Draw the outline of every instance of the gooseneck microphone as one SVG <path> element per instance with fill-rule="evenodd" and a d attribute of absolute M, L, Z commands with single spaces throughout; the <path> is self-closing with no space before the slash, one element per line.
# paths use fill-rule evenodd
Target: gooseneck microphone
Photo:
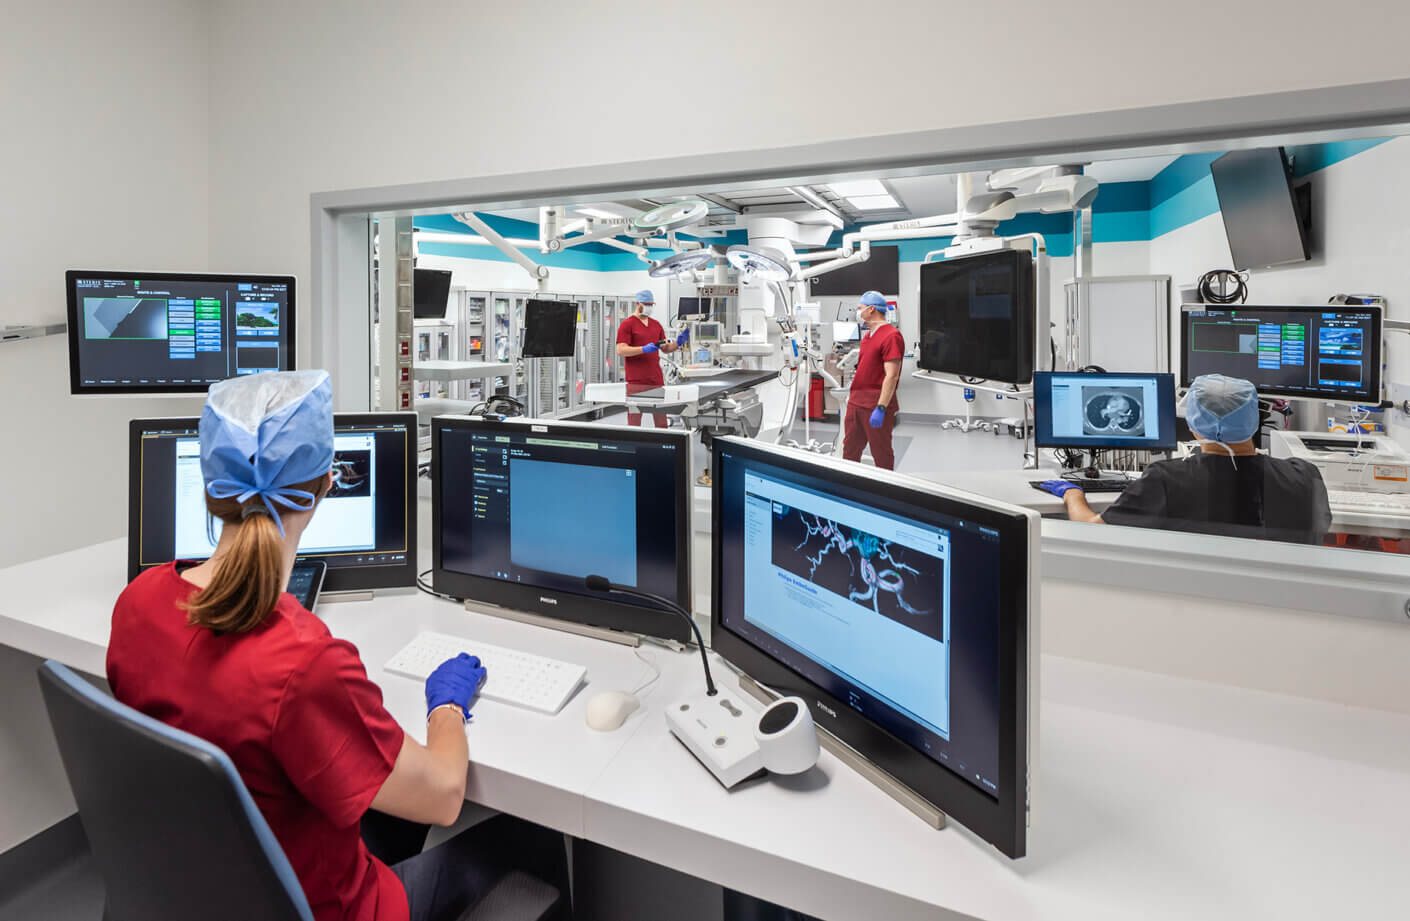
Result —
<path fill-rule="evenodd" d="M 646 600 L 685 619 L 694 633 L 699 648 L 703 666 L 708 696 L 716 696 L 718 692 L 713 682 L 703 639 L 698 627 L 693 618 L 686 610 L 674 602 L 662 596 L 638 590 L 631 587 L 613 583 L 603 576 L 594 574 L 585 577 L 586 587 L 591 591 L 623 594 Z"/>

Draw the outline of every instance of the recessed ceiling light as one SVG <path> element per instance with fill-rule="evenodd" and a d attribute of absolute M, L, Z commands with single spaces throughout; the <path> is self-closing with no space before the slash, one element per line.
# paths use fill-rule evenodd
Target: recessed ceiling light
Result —
<path fill-rule="evenodd" d="M 575 209 L 578 214 L 594 218 L 612 220 L 621 219 L 621 215 L 616 214 L 595 208 L 585 207 L 580 207 Z"/>
<path fill-rule="evenodd" d="M 828 187 L 837 195 L 846 198 L 850 198 L 854 196 L 874 196 L 887 194 L 887 190 L 880 180 L 871 179 L 833 183 Z"/>
<path fill-rule="evenodd" d="M 896 209 L 900 207 L 899 202 L 892 196 L 887 194 L 853 197 L 848 197 L 847 201 L 855 208 L 862 211 Z"/>

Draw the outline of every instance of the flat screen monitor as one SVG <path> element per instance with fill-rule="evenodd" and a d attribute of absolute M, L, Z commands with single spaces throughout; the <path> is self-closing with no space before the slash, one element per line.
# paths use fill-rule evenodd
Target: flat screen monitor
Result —
<path fill-rule="evenodd" d="M 575 302 L 537 299 L 528 299 L 525 307 L 522 358 L 544 358 L 573 357 L 575 350 L 576 338 L 577 306 Z"/>
<path fill-rule="evenodd" d="M 1182 312 L 1181 359 L 1181 386 L 1188 386 L 1195 376 L 1215 372 L 1249 380 L 1262 395 L 1377 404 L 1381 399 L 1382 310 L 1376 306 L 1207 306 Z"/>
<path fill-rule="evenodd" d="M 834 321 L 833 326 L 833 338 L 835 343 L 852 342 L 860 341 L 861 335 L 861 325 L 855 321 Z"/>
<path fill-rule="evenodd" d="M 1304 261 L 1310 258 L 1305 225 L 1291 185 L 1291 171 L 1280 147 L 1230 152 L 1213 161 L 1210 169 L 1234 265 L 1240 271 Z"/>
<path fill-rule="evenodd" d="M 708 316 L 713 313 L 713 299 L 709 297 L 683 297 L 678 298 L 678 318 L 684 318 Z"/>
<path fill-rule="evenodd" d="M 718 437 L 713 444 L 712 646 L 719 654 L 767 687 L 808 700 L 815 722 L 1012 858 L 1024 854 L 1032 743 L 1029 727 L 1035 726 L 1038 515 L 911 478 L 747 440 Z"/>
<path fill-rule="evenodd" d="M 1037 372 L 1034 376 L 1035 443 L 1041 448 L 1069 448 L 1081 450 L 1112 449 L 1162 451 L 1174 450 L 1177 444 L 1174 375 L 1166 373 L 1077 373 Z"/>
<path fill-rule="evenodd" d="M 878 291 L 884 294 L 898 293 L 900 289 L 898 247 L 894 245 L 874 245 L 870 246 L 870 257 L 865 261 L 815 277 L 810 280 L 809 297 L 831 296 L 858 297 L 868 291 Z"/>
<path fill-rule="evenodd" d="M 69 270 L 66 275 L 71 393 L 78 394 L 204 393 L 211 384 L 237 375 L 295 369 L 295 279 L 291 276 L 147 273 Z"/>
<path fill-rule="evenodd" d="M 917 364 L 923 369 L 1009 384 L 1027 384 L 1034 370 L 1036 303 L 1033 256 L 1027 252 L 1008 249 L 922 264 L 920 271 L 920 351 Z"/>
<path fill-rule="evenodd" d="M 414 413 L 336 413 L 334 425 L 335 466 L 340 479 L 320 503 L 299 544 L 299 558 L 326 561 L 325 592 L 410 586 L 416 584 L 416 479 L 417 418 Z M 201 472 L 198 418 L 134 419 L 130 424 L 128 576 L 131 580 L 144 570 L 174 560 L 203 560 L 212 554 L 223 525 L 207 513 Z"/>
<path fill-rule="evenodd" d="M 588 592 L 583 579 L 591 574 L 668 598 L 690 611 L 690 446 L 687 432 L 513 419 L 498 421 L 469 417 L 440 417 L 432 422 L 433 534 L 433 577 L 437 592 L 571 622 L 688 642 L 690 629 L 679 617 L 632 598 Z"/>
<path fill-rule="evenodd" d="M 418 268 L 414 270 L 413 291 L 413 319 L 444 319 L 449 301 L 452 273 L 446 270 L 424 269 Z"/>

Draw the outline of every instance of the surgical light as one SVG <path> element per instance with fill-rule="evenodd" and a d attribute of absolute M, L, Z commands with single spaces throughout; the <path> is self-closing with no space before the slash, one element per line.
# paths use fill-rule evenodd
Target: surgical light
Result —
<path fill-rule="evenodd" d="M 782 254 L 769 248 L 752 248 L 742 244 L 730 246 L 726 253 L 726 257 L 730 265 L 746 280 L 753 279 L 766 282 L 778 282 L 788 280 L 792 274 L 792 268 Z"/>
<path fill-rule="evenodd" d="M 694 271 L 707 268 L 714 262 L 716 255 L 714 251 L 708 248 L 677 253 L 653 264 L 648 270 L 648 275 L 653 278 L 671 277 L 689 274 Z"/>
<path fill-rule="evenodd" d="M 709 205 L 705 202 L 697 199 L 665 204 L 651 210 L 633 219 L 630 226 L 633 234 L 647 236 L 675 231 L 688 227 L 705 219 L 708 215 Z"/>

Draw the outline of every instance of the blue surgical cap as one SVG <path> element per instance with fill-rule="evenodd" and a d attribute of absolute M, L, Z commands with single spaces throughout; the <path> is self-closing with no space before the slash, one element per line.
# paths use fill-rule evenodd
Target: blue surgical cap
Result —
<path fill-rule="evenodd" d="M 331 472 L 334 456 L 331 384 L 326 370 L 269 372 L 228 379 L 211 386 L 200 421 L 201 471 L 208 495 L 218 499 L 234 497 L 242 504 L 258 496 L 283 534 L 282 522 L 275 505 L 302 510 L 311 508 L 316 496 L 304 490 L 290 488 Z"/>
<path fill-rule="evenodd" d="M 859 303 L 862 305 L 869 306 L 880 310 L 884 312 L 889 309 L 889 303 L 883 295 L 876 291 L 869 291 L 861 296 Z"/>
<path fill-rule="evenodd" d="M 1192 382 L 1185 397 L 1185 416 L 1188 426 L 1196 435 L 1207 440 L 1227 444 L 1245 441 L 1253 437 L 1259 426 L 1259 415 L 1256 388 L 1249 381 L 1217 374 L 1197 376 Z"/>
<path fill-rule="evenodd" d="M 635 294 L 635 301 L 639 303 L 654 304 L 654 295 L 652 291 L 648 289 L 642 289 Z"/>

